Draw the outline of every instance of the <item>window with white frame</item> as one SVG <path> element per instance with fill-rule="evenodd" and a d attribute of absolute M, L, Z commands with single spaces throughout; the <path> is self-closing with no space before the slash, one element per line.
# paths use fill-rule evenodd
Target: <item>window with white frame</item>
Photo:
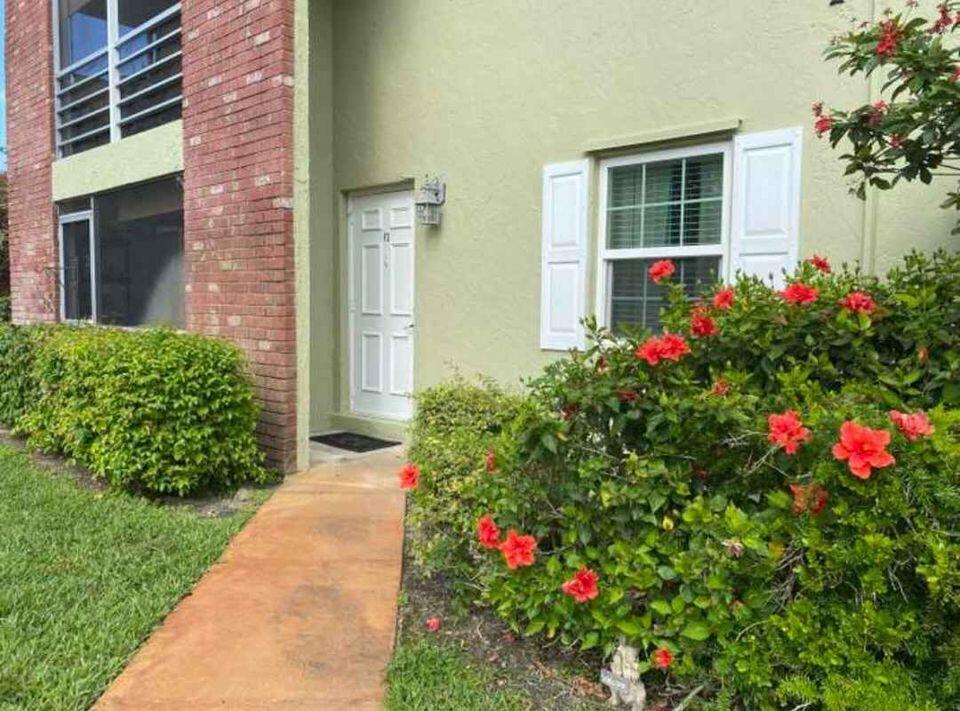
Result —
<path fill-rule="evenodd" d="M 56 66 L 55 104 L 58 154 L 64 157 L 138 133 L 180 117 L 182 106 L 181 31 L 180 3 L 175 0 L 56 0 L 54 7 Z"/>
<path fill-rule="evenodd" d="M 660 311 L 664 304 L 667 286 L 655 284 L 646 273 L 654 261 L 671 259 L 677 268 L 672 282 L 681 283 L 692 297 L 722 279 L 728 254 L 728 230 L 730 203 L 731 146 L 728 142 L 604 160 L 601 164 L 600 272 L 598 301 L 602 321 L 617 332 L 629 327 L 640 327 L 655 331 L 660 329 Z"/>
<path fill-rule="evenodd" d="M 119 326 L 164 325 L 179 327 L 184 324 L 184 283 L 182 190 L 176 177 L 161 180 L 61 203 L 57 206 L 60 217 L 61 318 L 68 321 L 86 321 Z"/>

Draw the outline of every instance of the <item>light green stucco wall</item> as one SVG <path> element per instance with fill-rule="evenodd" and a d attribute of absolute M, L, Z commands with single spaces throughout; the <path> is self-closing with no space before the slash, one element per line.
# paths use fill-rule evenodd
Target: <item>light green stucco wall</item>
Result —
<path fill-rule="evenodd" d="M 344 191 L 437 174 L 447 181 L 448 197 L 440 230 L 418 229 L 416 273 L 416 386 L 421 389 L 449 376 L 454 366 L 466 374 L 482 372 L 512 384 L 556 356 L 539 350 L 541 170 L 544 164 L 581 158 L 599 144 L 615 145 L 619 137 L 671 130 L 683 126 L 741 119 L 743 132 L 804 126 L 801 253 L 823 252 L 837 262 L 866 258 L 867 267 L 885 268 L 905 250 L 959 244 L 948 235 L 955 216 L 936 210 L 941 193 L 934 188 L 902 189 L 863 204 L 848 193 L 838 154 L 812 134 L 809 106 L 815 98 L 843 108 L 872 96 L 867 82 L 838 77 L 835 66 L 821 60 L 828 37 L 847 28 L 851 17 L 866 18 L 883 9 L 870 0 L 849 0 L 840 8 L 829 8 L 827 0 L 763 3 L 756 0 L 641 2 L 634 0 L 390 0 L 341 0 L 333 2 L 332 33 L 333 180 L 329 193 L 337 202 L 336 220 L 314 213 L 313 247 L 333 239 L 340 270 L 333 304 L 326 286 L 313 285 L 312 318 L 339 319 L 336 342 L 339 394 L 334 410 L 348 402 L 348 355 L 345 310 L 346 269 Z M 329 344 L 313 331 L 312 375 L 325 377 Z M 320 161 L 328 140 L 325 112 L 311 132 L 324 146 L 312 146 L 311 160 Z M 326 55 L 310 66 L 323 77 L 314 91 L 326 93 L 330 74 Z M 326 381 L 314 387 L 314 425 L 327 403 Z M 596 237 L 597 205 L 591 204 L 591 229 Z M 313 256 L 314 277 L 327 261 Z"/>
<path fill-rule="evenodd" d="M 135 135 L 117 142 L 98 147 L 54 162 L 52 176 L 54 201 L 101 192 L 183 171 L 182 121 L 175 121 Z"/>

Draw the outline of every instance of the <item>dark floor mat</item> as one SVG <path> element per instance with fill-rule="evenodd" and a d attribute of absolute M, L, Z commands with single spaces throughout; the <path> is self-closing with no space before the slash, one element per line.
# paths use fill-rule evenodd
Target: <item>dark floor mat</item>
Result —
<path fill-rule="evenodd" d="M 347 432 L 336 433 L 310 437 L 311 441 L 337 448 L 359 453 L 368 452 L 391 447 L 400 444 L 400 442 L 384 440 L 359 434 Z"/>

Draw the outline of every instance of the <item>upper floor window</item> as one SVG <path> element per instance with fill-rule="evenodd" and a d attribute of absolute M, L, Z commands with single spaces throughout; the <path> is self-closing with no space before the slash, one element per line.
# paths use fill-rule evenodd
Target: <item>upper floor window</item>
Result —
<path fill-rule="evenodd" d="M 730 145 L 715 144 L 603 161 L 601 176 L 603 208 L 601 215 L 600 286 L 603 321 L 617 331 L 625 326 L 642 327 L 655 331 L 660 329 L 660 309 L 665 306 L 666 286 L 653 283 L 646 272 L 654 262 L 663 259 L 673 260 L 677 270 L 674 281 L 682 284 L 691 296 L 703 291 L 722 278 L 728 246 L 727 226 L 730 206 Z"/>
<path fill-rule="evenodd" d="M 64 157 L 140 132 L 180 117 L 182 106 L 181 36 L 180 3 L 173 0 L 57 0 L 57 43 L 56 121 L 58 153 Z"/>

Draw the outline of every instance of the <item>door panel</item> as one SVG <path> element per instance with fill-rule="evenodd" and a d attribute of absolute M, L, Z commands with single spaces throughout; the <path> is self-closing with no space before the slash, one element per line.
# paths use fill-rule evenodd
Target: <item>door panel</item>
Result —
<path fill-rule="evenodd" d="M 367 392 L 378 393 L 382 392 L 382 344 L 383 338 L 381 334 L 365 332 L 361 336 L 361 351 L 360 349 L 362 379 L 361 384 L 361 389 Z"/>
<path fill-rule="evenodd" d="M 362 251 L 361 272 L 360 276 L 362 287 L 362 299 L 361 308 L 363 313 L 367 315 L 382 315 L 382 290 L 383 268 L 382 245 L 378 243 L 362 245 Z"/>
<path fill-rule="evenodd" d="M 412 370 L 412 337 L 406 333 L 400 333 L 391 335 L 390 360 L 390 381 L 391 387 L 390 391 L 392 395 L 406 396 L 412 389 L 410 378 Z"/>
<path fill-rule="evenodd" d="M 351 407 L 355 413 L 404 421 L 410 417 L 412 410 L 414 339 L 413 333 L 415 244 L 412 194 L 403 192 L 351 198 L 349 219 L 351 264 L 350 276 L 351 362 Z"/>
<path fill-rule="evenodd" d="M 392 316 L 412 316 L 413 310 L 413 244 L 397 244 L 392 242 L 388 247 L 390 255 L 390 285 L 391 289 L 390 312 Z"/>

